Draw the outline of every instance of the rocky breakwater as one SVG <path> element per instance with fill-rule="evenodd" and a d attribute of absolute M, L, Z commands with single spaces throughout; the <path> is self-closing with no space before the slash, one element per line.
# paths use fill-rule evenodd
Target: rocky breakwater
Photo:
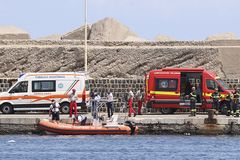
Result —
<path fill-rule="evenodd" d="M 198 42 L 192 41 L 148 42 L 137 42 L 115 41 L 89 41 L 88 60 L 88 65 L 90 76 L 93 78 L 106 78 L 121 77 L 119 78 L 143 77 L 145 73 L 153 69 L 158 69 L 166 67 L 203 67 L 208 70 L 214 71 L 219 75 L 223 77 L 233 78 L 240 77 L 239 65 L 232 66 L 232 64 L 238 63 L 239 59 L 235 57 L 239 50 L 239 41 L 211 41 L 207 42 L 203 41 Z M 71 40 L 63 41 L 46 41 L 24 40 L 0 40 L 0 77 L 17 77 L 21 69 L 25 72 L 49 72 L 72 71 L 79 71 L 84 70 L 84 42 L 82 41 Z M 228 63 L 229 59 L 233 59 L 231 63 Z"/>

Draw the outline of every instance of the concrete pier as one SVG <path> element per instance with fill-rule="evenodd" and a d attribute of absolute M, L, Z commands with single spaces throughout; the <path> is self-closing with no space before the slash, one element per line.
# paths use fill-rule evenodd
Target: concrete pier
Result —
<path fill-rule="evenodd" d="M 159 135 L 164 134 L 174 134 L 197 135 L 221 135 L 225 134 L 240 135 L 240 118 L 230 117 L 223 115 L 214 116 L 215 120 L 209 124 L 208 115 L 198 115 L 195 117 L 190 117 L 186 114 L 180 115 L 141 115 L 134 117 L 129 118 L 124 116 L 126 114 L 119 114 L 119 121 L 124 122 L 122 121 L 129 120 L 134 121 L 139 128 L 139 134 L 155 134 Z M 0 134 L 42 134 L 43 132 L 38 129 L 37 124 L 39 119 L 43 119 L 48 118 L 47 114 L 44 115 L 34 114 L 32 115 L 0 115 Z M 64 121 L 68 121 L 70 120 L 67 115 L 61 115 L 61 119 Z M 87 117 L 91 117 L 90 114 L 86 114 Z M 107 115 L 104 112 L 103 115 Z"/>
<path fill-rule="evenodd" d="M 139 127 L 140 131 L 138 132 L 141 134 L 176 134 L 197 135 L 218 135 L 229 134 L 240 135 L 240 118 L 231 117 L 227 117 L 223 115 L 220 115 L 215 117 L 216 123 L 206 123 L 209 116 L 205 115 L 198 115 L 195 117 L 190 117 L 187 115 L 152 115 L 150 116 L 140 116 L 136 118 L 131 118 L 131 120 L 135 122 Z"/>

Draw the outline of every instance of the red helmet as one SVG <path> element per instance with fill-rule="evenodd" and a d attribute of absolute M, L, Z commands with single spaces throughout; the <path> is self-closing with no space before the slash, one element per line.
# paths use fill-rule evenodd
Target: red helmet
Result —
<path fill-rule="evenodd" d="M 76 89 L 72 89 L 73 92 L 76 92 Z"/>

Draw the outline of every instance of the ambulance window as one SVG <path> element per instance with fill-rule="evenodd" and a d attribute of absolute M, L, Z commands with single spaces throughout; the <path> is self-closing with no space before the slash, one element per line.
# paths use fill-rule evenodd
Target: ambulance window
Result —
<path fill-rule="evenodd" d="M 21 82 L 14 86 L 9 92 L 10 93 L 21 93 L 29 91 L 28 90 L 28 81 L 24 81 L 22 82 Z"/>
<path fill-rule="evenodd" d="M 178 80 L 176 79 L 161 79 L 157 78 L 156 80 L 155 78 L 155 90 L 158 91 L 176 91 L 177 89 Z"/>
<path fill-rule="evenodd" d="M 216 87 L 218 87 L 217 83 L 213 80 L 206 80 L 207 88 L 210 90 L 215 90 Z"/>
<path fill-rule="evenodd" d="M 56 81 L 32 81 L 32 92 L 52 92 L 56 91 Z"/>

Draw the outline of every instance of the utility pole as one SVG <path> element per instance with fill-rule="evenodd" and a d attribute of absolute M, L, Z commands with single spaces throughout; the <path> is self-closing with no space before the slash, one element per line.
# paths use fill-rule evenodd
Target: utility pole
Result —
<path fill-rule="evenodd" d="M 88 37 L 87 30 L 87 0 L 85 0 L 85 49 L 84 60 L 85 64 L 84 62 L 85 66 L 84 64 L 85 72 L 87 72 L 87 50 L 88 52 L 87 43 L 87 37 L 88 39 L 87 35 Z"/>

